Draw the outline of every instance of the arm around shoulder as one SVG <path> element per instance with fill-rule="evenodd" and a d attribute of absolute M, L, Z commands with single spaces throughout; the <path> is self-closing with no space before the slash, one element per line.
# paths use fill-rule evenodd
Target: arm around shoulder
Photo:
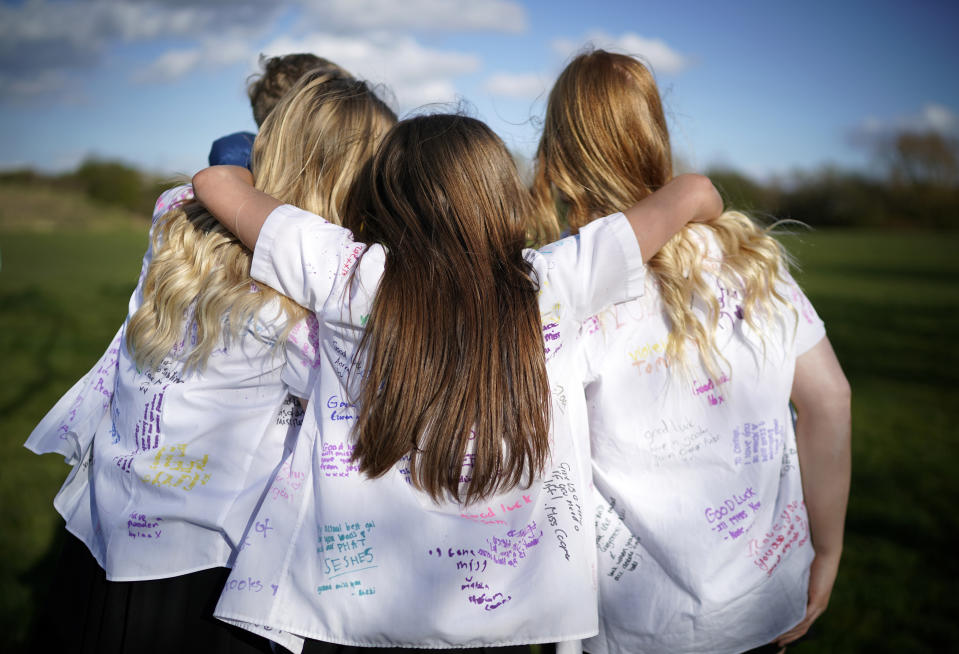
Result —
<path fill-rule="evenodd" d="M 255 247 L 261 229 L 267 218 L 274 209 L 283 204 L 279 200 L 254 188 L 252 175 L 248 169 L 237 166 L 225 165 L 223 166 L 212 166 L 196 173 L 193 178 L 193 187 L 197 198 L 224 227 L 229 230 L 251 249 Z"/>
<path fill-rule="evenodd" d="M 717 219 L 723 210 L 723 201 L 715 187 L 707 177 L 695 174 L 683 174 L 674 178 L 657 191 L 624 211 L 638 241 L 644 262 L 648 261 L 677 233 L 689 222 L 702 222 Z"/>

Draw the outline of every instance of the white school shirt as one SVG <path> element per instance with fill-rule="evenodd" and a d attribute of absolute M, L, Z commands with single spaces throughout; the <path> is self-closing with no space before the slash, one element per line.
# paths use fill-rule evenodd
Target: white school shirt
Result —
<path fill-rule="evenodd" d="M 590 654 L 637 653 L 740 652 L 769 642 L 804 618 L 807 595 L 808 569 L 813 556 L 789 401 L 796 359 L 824 337 L 824 325 L 791 277 L 776 287 L 788 302 L 781 318 L 761 322 L 765 348 L 742 318 L 742 289 L 715 276 L 721 261 L 719 245 L 708 229 L 698 228 L 706 246 L 707 279 L 719 303 L 721 313 L 716 338 L 723 358 L 721 375 L 711 376 L 698 364 L 683 375 L 666 354 L 669 327 L 655 279 L 649 278 L 642 298 L 608 308 L 587 324 L 587 357 L 593 380 L 587 387 L 595 490 L 600 599 L 600 634 L 582 644 Z"/>
<path fill-rule="evenodd" d="M 432 648 L 548 642 L 586 637 L 597 630 L 594 528 L 587 503 L 590 483 L 582 356 L 578 354 L 581 322 L 601 307 L 641 293 L 644 268 L 634 234 L 622 213 L 594 222 L 579 235 L 527 254 L 539 283 L 539 303 L 552 402 L 551 457 L 544 475 L 527 488 L 517 488 L 467 507 L 449 501 L 437 504 L 411 485 L 405 459 L 380 478 L 368 479 L 351 462 L 353 403 L 364 363 L 353 359 L 386 261 L 384 248 L 356 243 L 348 230 L 319 222 L 315 216 L 290 206 L 280 206 L 266 220 L 254 252 L 253 275 L 315 311 L 321 326 L 320 368 L 297 444 L 255 518 L 255 528 L 241 551 L 214 615 L 266 636 L 296 652 L 305 638 L 361 646 L 399 646 Z M 469 475 L 470 455 L 464 461 L 463 476 Z"/>
<path fill-rule="evenodd" d="M 185 186 L 165 191 L 155 206 L 150 246 L 144 257 L 139 282 L 129 302 L 129 315 L 99 363 L 56 404 L 30 436 L 25 446 L 38 453 L 59 452 L 75 465 L 53 503 L 66 522 L 66 528 L 86 544 L 111 581 L 127 581 L 163 578 L 230 564 L 256 506 L 302 421 L 302 410 L 288 393 L 292 390 L 305 398 L 308 377 L 315 363 L 315 320 L 297 324 L 285 346 L 273 347 L 287 320 L 277 300 L 269 303 L 245 326 L 236 342 L 221 341 L 202 372 L 185 370 L 182 359 L 189 351 L 192 329 L 185 330 L 184 339 L 156 370 L 138 371 L 125 344 L 126 326 L 143 301 L 143 285 L 152 257 L 152 236 L 158 218 L 172 208 L 193 198 L 192 187 Z"/>

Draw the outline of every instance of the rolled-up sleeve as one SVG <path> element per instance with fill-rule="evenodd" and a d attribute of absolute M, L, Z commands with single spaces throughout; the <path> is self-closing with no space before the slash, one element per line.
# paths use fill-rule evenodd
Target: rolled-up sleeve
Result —
<path fill-rule="evenodd" d="M 254 252 L 251 270 L 251 276 L 314 312 L 319 313 L 334 289 L 345 284 L 366 250 L 366 246 L 353 240 L 350 230 L 330 223 L 316 215 L 289 205 L 281 205 L 271 213 L 262 227 Z"/>
<path fill-rule="evenodd" d="M 564 294 L 573 318 L 581 322 L 606 306 L 635 298 L 643 295 L 646 270 L 636 237 L 624 214 L 618 213 L 595 221 L 582 228 L 578 234 L 546 246 L 538 251 L 546 260 L 546 279 L 541 281 L 554 287 L 566 289 Z"/>

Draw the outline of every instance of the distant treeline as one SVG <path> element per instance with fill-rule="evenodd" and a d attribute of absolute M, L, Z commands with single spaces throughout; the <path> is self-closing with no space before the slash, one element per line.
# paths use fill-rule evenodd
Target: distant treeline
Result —
<path fill-rule="evenodd" d="M 857 136 L 854 142 L 872 155 L 873 165 L 870 174 L 830 168 L 808 173 L 799 172 L 784 180 L 761 184 L 735 171 L 715 169 L 707 172 L 724 195 L 727 206 L 771 219 L 796 219 L 813 226 L 945 228 L 959 228 L 959 139 L 939 132 L 901 129 L 882 133 L 865 133 Z"/>
<path fill-rule="evenodd" d="M 884 227 L 907 228 L 959 228 L 959 184 L 945 184 L 928 181 L 901 183 L 876 178 L 853 172 L 830 169 L 800 174 L 787 181 L 761 184 L 736 171 L 724 169 L 714 169 L 707 172 L 722 194 L 728 208 L 740 210 L 764 221 L 794 219 L 815 227 Z"/>
<path fill-rule="evenodd" d="M 156 200 L 161 192 L 179 182 L 172 179 L 144 173 L 135 168 L 120 162 L 96 159 L 87 159 L 74 171 L 56 175 L 40 173 L 30 169 L 0 171 L 0 183 L 36 186 L 80 192 L 97 202 L 125 209 L 149 219 Z"/>
<path fill-rule="evenodd" d="M 763 220 L 795 219 L 816 227 L 959 228 L 959 145 L 955 140 L 933 133 L 898 132 L 874 143 L 878 167 L 870 174 L 832 168 L 797 173 L 786 179 L 762 183 L 731 169 L 714 169 L 706 171 L 723 194 L 727 207 L 743 211 Z M 0 171 L 0 182 L 61 188 L 82 192 L 96 201 L 124 208 L 146 217 L 150 216 L 154 202 L 160 193 L 176 181 L 146 174 L 128 165 L 114 161 L 88 159 L 73 172 L 57 175 L 47 175 L 30 170 Z"/>

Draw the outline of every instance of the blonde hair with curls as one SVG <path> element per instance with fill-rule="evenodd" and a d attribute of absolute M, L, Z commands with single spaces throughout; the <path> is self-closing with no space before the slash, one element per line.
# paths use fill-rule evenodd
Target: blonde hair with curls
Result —
<path fill-rule="evenodd" d="M 550 241 L 559 235 L 558 203 L 566 203 L 566 216 L 573 233 L 594 219 L 624 209 L 662 187 L 673 175 L 671 149 L 665 116 L 654 78 L 641 62 L 630 56 L 597 50 L 578 55 L 559 76 L 550 94 L 541 140 L 537 152 L 533 191 L 536 207 L 531 229 Z M 649 260 L 648 267 L 657 281 L 670 328 L 666 360 L 684 365 L 686 341 L 692 341 L 708 373 L 719 374 L 722 357 L 714 341 L 721 310 L 716 294 L 705 278 L 704 240 L 697 230 L 709 230 L 721 246 L 722 259 L 718 277 L 743 291 L 743 320 L 760 334 L 758 317 L 775 315 L 786 301 L 775 288 L 786 254 L 778 242 L 743 213 L 728 210 L 713 222 L 686 226 Z M 706 322 L 701 322 L 692 309 L 697 301 L 705 304 Z"/>
<path fill-rule="evenodd" d="M 250 276 L 251 252 L 198 203 L 192 202 L 168 212 L 159 219 L 153 235 L 154 256 L 143 285 L 143 303 L 131 318 L 125 340 L 139 369 L 155 369 L 171 352 L 183 357 L 187 369 L 202 369 L 221 338 L 229 344 L 254 315 L 275 299 L 288 320 L 276 343 L 282 343 L 296 322 L 307 315 L 307 310 L 262 284 L 254 284 Z M 376 145 L 397 118 L 367 83 L 320 69 L 306 73 L 267 117 L 254 143 L 252 159 L 256 189 L 339 223 L 340 205 L 354 176 L 372 155 Z M 185 342 L 194 329 L 187 353 L 180 351 L 181 338 Z"/>

